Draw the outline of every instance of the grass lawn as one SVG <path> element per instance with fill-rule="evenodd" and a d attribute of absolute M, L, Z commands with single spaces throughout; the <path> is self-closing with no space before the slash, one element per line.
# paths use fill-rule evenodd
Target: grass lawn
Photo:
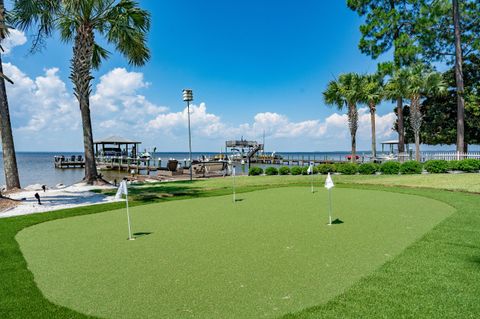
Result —
<path fill-rule="evenodd" d="M 429 189 L 416 189 L 367 185 L 340 185 L 335 191 L 335 209 L 346 223 L 329 228 L 326 224 L 326 213 L 318 209 L 326 204 L 324 191 L 311 195 L 308 177 L 276 177 L 238 178 L 237 184 L 244 200 L 233 205 L 230 197 L 210 197 L 229 194 L 231 179 L 142 186 L 131 190 L 136 204 L 155 203 L 133 208 L 135 232 L 152 232 L 132 242 L 125 241 L 125 212 L 120 210 L 121 204 L 102 205 L 0 220 L 0 318 L 87 318 L 80 312 L 107 317 L 129 317 L 133 314 L 164 313 L 164 318 L 280 317 L 287 312 L 286 318 L 363 318 L 367 317 L 454 318 L 475 318 L 480 311 L 478 296 L 480 292 L 480 220 L 478 195 Z M 428 177 L 433 187 L 443 176 L 437 179 L 427 176 L 381 178 L 357 176 L 335 176 L 336 182 L 414 185 L 416 177 Z M 468 185 L 475 185 L 476 174 L 462 174 Z M 462 189 L 462 179 L 454 177 L 451 187 Z M 15 237 L 20 241 L 33 274 L 29 270 Z M 132 299 L 143 307 L 126 310 Z M 302 186 L 265 190 L 261 189 L 287 185 Z M 182 201 L 170 200 L 198 198 Z"/>
<path fill-rule="evenodd" d="M 105 317 L 125 318 L 142 317 L 181 318 L 273 318 L 291 311 L 297 311 L 329 300 L 397 254 L 454 211 L 451 206 L 424 197 L 365 190 L 339 189 L 335 191 L 336 208 L 345 224 L 327 226 L 327 191 L 311 194 L 306 188 L 289 188 L 285 187 L 242 194 L 242 200 L 233 205 L 231 196 L 213 197 L 141 206 L 131 209 L 136 232 L 152 233 L 133 242 L 126 241 L 126 223 L 124 210 L 58 220 L 28 228 L 19 233 L 17 240 L 41 290 L 51 301 L 83 313 Z"/>

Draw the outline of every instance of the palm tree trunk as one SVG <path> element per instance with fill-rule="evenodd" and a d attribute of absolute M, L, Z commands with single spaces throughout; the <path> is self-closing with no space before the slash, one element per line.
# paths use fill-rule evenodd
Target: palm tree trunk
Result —
<path fill-rule="evenodd" d="M 400 154 L 401 153 L 405 152 L 405 139 L 404 126 L 403 105 L 403 98 L 399 97 L 401 98 L 397 98 L 397 126 L 399 138 L 398 150 Z"/>
<path fill-rule="evenodd" d="M 422 115 L 420 107 L 420 96 L 416 95 L 411 96 L 410 115 L 410 120 L 412 129 L 414 133 L 416 156 L 415 154 L 416 161 L 420 161 L 420 130 L 421 128 L 423 115 Z"/>
<path fill-rule="evenodd" d="M 377 153 L 376 148 L 376 120 L 375 115 L 376 111 L 376 107 L 374 103 L 370 103 L 370 107 L 371 123 L 372 144 L 372 154 L 373 158 L 376 158 Z"/>
<path fill-rule="evenodd" d="M 90 184 L 92 184 L 99 179 L 96 166 L 95 160 L 92 129 L 89 104 L 89 98 L 91 90 L 91 81 L 93 78 L 91 75 L 93 49 L 94 41 L 94 36 L 92 28 L 87 24 L 83 24 L 78 27 L 73 50 L 73 56 L 70 77 L 74 85 L 74 89 L 75 95 L 79 103 L 81 114 L 83 130 L 85 161 L 85 174 L 84 181 Z"/>
<path fill-rule="evenodd" d="M 414 131 L 415 142 L 415 146 L 416 152 L 415 157 L 416 161 L 420 162 L 420 135 L 418 131 L 416 131 L 415 133 Z"/>
<path fill-rule="evenodd" d="M 349 108 L 348 116 L 351 138 L 351 162 L 354 163 L 356 162 L 356 134 L 358 126 L 358 114 L 355 103 L 348 106 L 350 107 Z"/>
<path fill-rule="evenodd" d="M 464 124 L 464 114 L 465 110 L 464 91 L 463 68 L 463 56 L 461 42 L 460 17 L 459 6 L 458 0 L 452 0 L 453 10 L 454 31 L 455 43 L 455 74 L 457 89 L 457 151 L 463 153 L 465 149 L 464 148 L 464 137 L 465 131 Z"/>
<path fill-rule="evenodd" d="M 0 135 L 2 143 L 3 158 L 6 187 L 8 190 L 20 188 L 20 184 L 17 165 L 14 143 L 9 112 L 9 108 L 4 77 L 0 77 Z M 5 35 L 5 29 L 6 27 L 4 21 L 4 1 L 0 0 L 0 29 L 1 40 L 3 40 Z M 0 71 L 3 75 L 2 59 L 0 54 Z"/>

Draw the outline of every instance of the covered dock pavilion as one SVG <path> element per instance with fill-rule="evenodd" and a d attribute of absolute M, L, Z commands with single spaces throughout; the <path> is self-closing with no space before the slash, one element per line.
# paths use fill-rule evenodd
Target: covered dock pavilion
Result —
<path fill-rule="evenodd" d="M 381 142 L 382 152 L 383 153 L 385 153 L 385 148 L 387 147 L 390 154 L 398 153 L 398 147 L 399 141 L 397 140 L 387 140 L 389 141 L 385 141 Z M 407 143 L 405 143 L 405 151 L 408 152 L 409 152 L 409 144 Z"/>
<path fill-rule="evenodd" d="M 141 142 L 124 138 L 119 136 L 110 136 L 110 137 L 94 141 L 95 149 L 95 156 L 122 156 L 126 157 L 135 158 L 138 156 L 138 152 Z"/>

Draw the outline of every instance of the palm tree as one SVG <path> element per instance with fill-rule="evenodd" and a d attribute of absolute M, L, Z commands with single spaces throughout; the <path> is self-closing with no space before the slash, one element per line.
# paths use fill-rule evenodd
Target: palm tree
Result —
<path fill-rule="evenodd" d="M 405 152 L 405 131 L 404 127 L 403 104 L 403 100 L 408 96 L 407 92 L 407 88 L 408 82 L 407 73 L 405 69 L 396 69 L 393 73 L 390 79 L 385 87 L 385 97 L 392 100 L 397 102 L 397 129 L 399 137 L 399 152 Z"/>
<path fill-rule="evenodd" d="M 0 55 L 0 127 L 0 135 L 2 143 L 4 170 L 7 189 L 11 189 L 20 188 L 20 184 L 16 159 L 14 143 L 10 119 L 8 102 L 5 83 L 6 80 L 12 83 L 3 73 L 1 54 Z M 5 23 L 5 14 L 4 1 L 0 0 L 0 44 L 8 35 L 8 28 Z"/>
<path fill-rule="evenodd" d="M 375 122 L 376 110 L 377 105 L 380 104 L 384 97 L 384 88 L 382 78 L 379 74 L 374 74 L 370 75 L 366 75 L 362 77 L 362 83 L 361 102 L 365 104 L 369 107 L 371 118 L 371 124 L 372 146 L 372 155 L 375 159 L 377 154 L 376 147 L 376 126 Z"/>
<path fill-rule="evenodd" d="M 407 69 L 406 68 L 408 84 L 406 89 L 408 96 L 410 99 L 410 122 L 414 134 L 416 153 L 416 160 L 420 162 L 420 130 L 423 117 L 421 109 L 421 99 L 430 96 L 446 94 L 447 86 L 440 73 L 428 70 L 424 65 L 419 64 Z"/>
<path fill-rule="evenodd" d="M 98 69 L 102 61 L 108 57 L 110 53 L 96 42 L 95 36 L 101 36 L 118 51 L 128 59 L 129 64 L 136 66 L 144 65 L 151 56 L 146 44 L 146 35 L 150 27 L 150 16 L 148 12 L 139 8 L 137 3 L 132 0 L 46 0 L 42 1 L 34 0 L 16 0 L 11 15 L 12 22 L 22 31 L 33 27 L 37 28 L 32 50 L 41 45 L 44 38 L 50 36 L 53 32 L 58 31 L 62 41 L 73 44 L 73 57 L 71 61 L 71 72 L 70 77 L 74 86 L 74 94 L 79 103 L 82 118 L 85 158 L 85 181 L 90 184 L 100 180 L 96 167 L 94 153 L 89 101 L 91 89 L 92 69 Z"/>
<path fill-rule="evenodd" d="M 459 0 L 452 0 L 452 9 L 454 29 L 455 53 L 455 76 L 457 88 L 457 151 L 462 153 L 466 151 L 465 140 L 465 109 L 464 86 L 463 61 L 462 40 L 462 32 L 460 24 L 461 18 Z"/>
<path fill-rule="evenodd" d="M 357 104 L 361 102 L 362 92 L 362 77 L 355 73 L 347 73 L 339 76 L 338 80 L 336 80 L 329 82 L 327 88 L 323 93 L 325 103 L 329 105 L 336 105 L 340 111 L 347 107 L 348 122 L 351 138 L 351 146 L 352 150 L 351 159 L 352 163 L 356 161 L 356 134 L 358 126 L 358 119 Z"/>

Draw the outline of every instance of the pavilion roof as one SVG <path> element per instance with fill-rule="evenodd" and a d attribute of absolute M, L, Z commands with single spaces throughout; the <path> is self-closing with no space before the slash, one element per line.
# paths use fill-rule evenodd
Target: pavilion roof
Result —
<path fill-rule="evenodd" d="M 94 141 L 94 144 L 141 144 L 141 142 L 136 141 L 128 139 L 118 136 L 111 136 L 109 137 Z"/>
<path fill-rule="evenodd" d="M 399 141 L 397 140 L 387 140 L 389 141 L 384 141 L 380 143 L 382 144 L 399 144 Z"/>

